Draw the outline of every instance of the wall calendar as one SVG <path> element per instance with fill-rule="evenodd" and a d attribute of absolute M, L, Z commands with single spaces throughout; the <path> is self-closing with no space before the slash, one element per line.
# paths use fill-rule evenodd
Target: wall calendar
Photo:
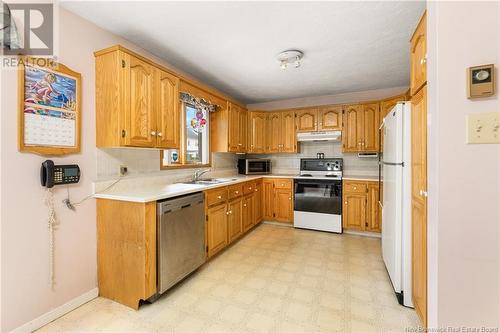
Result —
<path fill-rule="evenodd" d="M 81 120 L 80 109 L 80 103 L 81 75 L 60 64 L 44 58 L 28 58 L 19 65 L 19 101 L 20 105 L 19 116 L 19 151 L 30 152 L 46 155 L 60 155 L 80 152 L 80 124 Z"/>

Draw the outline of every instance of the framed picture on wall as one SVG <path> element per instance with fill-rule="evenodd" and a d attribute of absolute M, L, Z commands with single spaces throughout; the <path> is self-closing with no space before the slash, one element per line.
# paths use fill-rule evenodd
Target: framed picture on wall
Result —
<path fill-rule="evenodd" d="M 73 71 L 64 65 L 45 58 L 26 58 L 19 66 L 19 76 L 18 83 L 19 105 L 18 147 L 20 152 L 30 152 L 42 155 L 62 155 L 80 152 L 81 122 L 81 74 Z"/>

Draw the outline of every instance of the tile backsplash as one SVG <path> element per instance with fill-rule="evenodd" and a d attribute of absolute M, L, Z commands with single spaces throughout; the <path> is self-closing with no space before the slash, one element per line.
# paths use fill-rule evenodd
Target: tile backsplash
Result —
<path fill-rule="evenodd" d="M 110 148 L 108 149 L 97 149 L 97 181 L 113 179 L 119 176 L 120 166 L 128 166 L 128 177 L 155 176 L 170 176 L 181 177 L 193 174 L 193 169 L 167 170 L 160 170 L 160 150 L 139 148 Z M 344 159 L 344 174 L 373 175 L 378 175 L 378 158 L 359 158 L 356 153 L 342 153 L 342 146 L 340 142 L 304 142 L 299 144 L 300 152 L 291 154 L 247 155 L 247 157 L 268 158 L 272 159 L 273 173 L 298 173 L 300 166 L 300 158 L 316 158 L 316 153 L 324 153 L 325 158 L 339 157 Z M 231 153 L 212 153 L 212 172 L 236 172 L 237 159 L 244 156 Z"/>
<path fill-rule="evenodd" d="M 112 179 L 119 176 L 120 165 L 127 166 L 128 170 L 127 177 L 153 176 L 156 175 L 170 175 L 181 176 L 184 174 L 192 175 L 194 169 L 166 170 L 160 170 L 160 150 L 156 149 L 132 148 L 108 148 L 106 149 L 97 149 L 96 157 L 97 163 L 97 181 Z M 230 153 L 212 153 L 212 165 L 211 169 L 215 171 L 227 171 L 231 170 L 236 171 L 236 167 L 238 155 Z"/>
<path fill-rule="evenodd" d="M 303 142 L 299 143 L 299 153 L 285 154 L 255 155 L 247 155 L 251 157 L 263 157 L 270 158 L 272 161 L 273 172 L 278 173 L 298 173 L 300 166 L 300 158 L 316 158 L 318 153 L 324 153 L 324 158 L 343 158 L 345 174 L 370 175 L 378 175 L 378 158 L 359 158 L 357 153 L 342 153 L 342 143 L 329 141 L 327 142 Z"/>

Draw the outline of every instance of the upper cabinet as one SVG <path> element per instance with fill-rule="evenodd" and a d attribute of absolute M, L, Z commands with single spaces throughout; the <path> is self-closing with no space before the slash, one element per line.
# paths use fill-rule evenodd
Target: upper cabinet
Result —
<path fill-rule="evenodd" d="M 266 122 L 267 116 L 266 112 L 248 112 L 248 148 L 248 153 L 264 153 L 266 149 L 266 135 L 265 137 L 266 129 Z"/>
<path fill-rule="evenodd" d="M 362 104 L 346 105 L 344 111 L 344 129 L 342 137 L 343 143 L 343 152 L 379 152 L 379 103 L 368 103 L 366 104 Z"/>
<path fill-rule="evenodd" d="M 296 124 L 297 132 L 308 132 L 317 131 L 318 127 L 318 109 L 307 109 L 305 110 L 299 110 L 295 111 L 296 113 Z"/>
<path fill-rule="evenodd" d="M 144 147 L 179 148 L 179 129 L 180 125 L 178 112 L 179 94 L 179 78 L 173 74 L 163 70 L 144 59 L 128 52 L 120 47 L 117 47 L 96 52 L 96 147 Z"/>
<path fill-rule="evenodd" d="M 340 105 L 334 105 L 330 106 L 323 106 L 318 109 L 318 131 L 325 131 L 342 130 L 342 115 L 343 107 Z"/>
<path fill-rule="evenodd" d="M 314 108 L 295 111 L 296 115 L 296 131 L 299 132 L 329 131 L 338 130 L 342 130 L 342 105 L 332 105 L 330 106 L 323 106 L 318 108 Z"/>
<path fill-rule="evenodd" d="M 283 112 L 269 112 L 267 120 L 267 134 L 266 153 L 291 153 L 297 151 L 295 127 L 295 111 L 285 111 Z"/>
<path fill-rule="evenodd" d="M 426 40 L 426 14 L 424 14 L 421 19 L 411 39 L 410 44 L 410 58 L 411 66 L 410 89 L 412 96 L 416 94 L 422 87 L 427 81 L 426 70 L 427 55 Z"/>
<path fill-rule="evenodd" d="M 248 114 L 247 110 L 234 103 L 228 102 L 226 107 L 210 114 L 210 143 L 212 152 L 230 152 L 243 153 L 247 152 L 247 120 Z"/>

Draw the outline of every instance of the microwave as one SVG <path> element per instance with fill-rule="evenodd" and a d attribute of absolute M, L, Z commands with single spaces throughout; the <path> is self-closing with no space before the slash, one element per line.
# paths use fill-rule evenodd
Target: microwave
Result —
<path fill-rule="evenodd" d="M 262 174 L 271 174 L 271 159 L 248 159 L 244 158 L 238 160 L 238 173 L 247 175 Z"/>

